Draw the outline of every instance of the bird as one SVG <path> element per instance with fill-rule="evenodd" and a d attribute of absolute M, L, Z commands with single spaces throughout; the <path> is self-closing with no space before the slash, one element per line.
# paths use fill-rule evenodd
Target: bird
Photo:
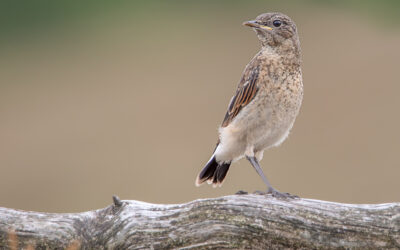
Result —
<path fill-rule="evenodd" d="M 299 38 L 296 25 L 287 15 L 276 12 L 271 13 L 264 13 L 258 16 L 253 20 L 244 22 L 243 25 L 250 27 L 254 30 L 261 44 L 261 49 L 246 66 L 244 70 L 235 93 L 230 102 L 225 116 L 221 125 L 218 130 L 219 134 L 218 142 L 210 159 L 197 176 L 195 183 L 197 187 L 206 182 L 215 186 L 221 186 L 232 163 L 245 157 L 260 176 L 267 187 L 266 192 L 260 192 L 265 195 L 270 194 L 275 197 L 282 198 L 292 198 L 297 196 L 279 191 L 272 186 L 261 168 L 259 163 L 263 157 L 264 150 L 278 146 L 287 138 L 301 107 L 303 96 L 303 86 L 301 66 L 301 51 Z"/>

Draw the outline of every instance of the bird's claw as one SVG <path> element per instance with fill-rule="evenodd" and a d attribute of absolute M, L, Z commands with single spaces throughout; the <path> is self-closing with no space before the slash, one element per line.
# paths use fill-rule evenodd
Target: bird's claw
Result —
<path fill-rule="evenodd" d="M 237 195 L 245 195 L 249 193 L 246 191 L 240 190 L 235 193 Z"/>
<path fill-rule="evenodd" d="M 275 189 L 271 188 L 266 192 L 262 191 L 255 191 L 254 194 L 263 195 L 271 195 L 273 197 L 280 199 L 294 199 L 299 198 L 299 196 L 288 193 L 281 192 Z"/>

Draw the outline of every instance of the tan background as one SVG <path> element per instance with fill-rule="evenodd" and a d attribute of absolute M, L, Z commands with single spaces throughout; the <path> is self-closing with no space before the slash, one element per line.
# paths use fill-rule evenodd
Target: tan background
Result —
<path fill-rule="evenodd" d="M 386 1 L 377 7 L 370 1 L 350 1 L 354 4 L 318 4 L 314 1 L 300 2 L 287 2 L 283 5 L 264 1 L 184 2 L 157 2 L 140 3 L 120 3 L 112 5 L 100 2 L 95 6 L 64 5 L 47 6 L 51 12 L 41 7 L 11 6 L 8 12 L 13 22 L 3 24 L 0 54 L 0 206 L 31 210 L 58 212 L 72 212 L 104 207 L 110 203 L 112 194 L 117 194 L 123 199 L 133 199 L 156 203 L 178 203 L 200 198 L 232 194 L 240 189 L 251 191 L 264 189 L 264 185 L 249 163 L 243 160 L 233 165 L 222 188 L 214 189 L 210 186 L 194 187 L 195 177 L 209 158 L 216 142 L 217 130 L 245 65 L 260 48 L 253 30 L 240 25 L 243 21 L 251 19 L 262 12 L 279 11 L 286 13 L 296 21 L 302 42 L 305 95 L 301 112 L 287 141 L 280 147 L 266 152 L 261 165 L 275 187 L 303 197 L 351 203 L 375 203 L 400 201 L 399 187 L 400 107 L 399 91 L 400 26 L 396 16 L 397 2 Z"/>

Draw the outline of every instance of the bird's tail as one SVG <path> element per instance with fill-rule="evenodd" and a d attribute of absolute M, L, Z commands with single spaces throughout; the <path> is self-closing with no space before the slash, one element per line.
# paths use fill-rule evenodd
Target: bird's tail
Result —
<path fill-rule="evenodd" d="M 229 169 L 231 163 L 221 163 L 219 164 L 216 160 L 215 155 L 212 156 L 212 157 L 206 165 L 199 174 L 195 182 L 196 186 L 200 186 L 203 182 L 207 181 L 209 185 L 210 184 L 213 184 L 214 187 L 219 186 L 221 186 L 224 179 Z"/>

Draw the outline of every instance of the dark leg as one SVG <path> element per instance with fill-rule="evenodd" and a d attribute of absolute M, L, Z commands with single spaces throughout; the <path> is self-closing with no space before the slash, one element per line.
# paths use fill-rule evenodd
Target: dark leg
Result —
<path fill-rule="evenodd" d="M 246 157 L 250 162 L 262 179 L 267 186 L 267 194 L 270 194 L 275 197 L 282 198 L 293 198 L 297 197 L 297 196 L 289 194 L 290 193 L 284 193 L 280 192 L 274 188 L 272 186 L 265 175 L 264 174 L 259 164 L 257 159 L 253 156 L 254 157 L 250 157 L 246 156 Z"/>

